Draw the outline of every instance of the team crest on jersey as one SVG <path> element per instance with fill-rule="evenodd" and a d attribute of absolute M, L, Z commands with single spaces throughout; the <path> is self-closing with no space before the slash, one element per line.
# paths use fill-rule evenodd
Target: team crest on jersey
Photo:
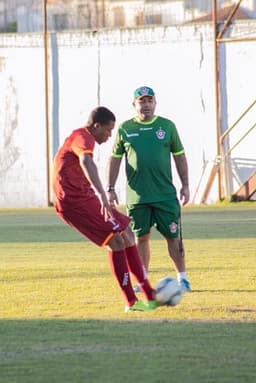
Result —
<path fill-rule="evenodd" d="M 160 127 L 156 132 L 157 138 L 160 139 L 164 139 L 165 137 L 166 132 Z"/>
<path fill-rule="evenodd" d="M 173 234 L 177 232 L 178 226 L 175 222 L 172 222 L 169 226 L 170 232 Z"/>

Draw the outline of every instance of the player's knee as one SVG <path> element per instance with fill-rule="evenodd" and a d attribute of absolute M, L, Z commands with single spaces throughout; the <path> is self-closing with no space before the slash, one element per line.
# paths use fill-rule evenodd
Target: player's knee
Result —
<path fill-rule="evenodd" d="M 124 249 L 125 247 L 125 242 L 120 233 L 115 233 L 113 237 L 110 240 L 108 244 L 109 247 L 114 251 L 119 251 Z"/>
<path fill-rule="evenodd" d="M 134 235 L 130 226 L 127 226 L 123 233 L 122 232 L 122 236 L 123 238 L 125 243 L 125 247 L 130 247 L 134 245 L 135 245 L 135 239 Z"/>

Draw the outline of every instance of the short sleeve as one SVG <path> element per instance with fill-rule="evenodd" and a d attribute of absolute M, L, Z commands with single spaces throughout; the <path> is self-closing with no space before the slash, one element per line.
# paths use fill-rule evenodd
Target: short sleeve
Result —
<path fill-rule="evenodd" d="M 72 142 L 71 147 L 72 150 L 78 157 L 84 153 L 93 154 L 93 152 L 95 144 L 95 140 L 92 135 L 88 133 L 84 130 L 84 131 L 79 132 L 79 134 L 75 135 Z"/>

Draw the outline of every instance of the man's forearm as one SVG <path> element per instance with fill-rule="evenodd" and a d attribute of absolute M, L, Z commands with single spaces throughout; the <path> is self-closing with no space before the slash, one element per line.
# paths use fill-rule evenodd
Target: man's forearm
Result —
<path fill-rule="evenodd" d="M 110 157 L 109 161 L 108 170 L 108 174 L 107 178 L 108 182 L 108 187 L 114 187 L 118 176 L 121 162 L 121 158 Z"/>
<path fill-rule="evenodd" d="M 99 194 L 104 194 L 105 192 L 100 178 L 99 175 L 97 167 L 93 160 L 91 156 L 87 155 L 89 156 L 85 156 L 80 159 L 80 163 L 86 177 Z"/>
<path fill-rule="evenodd" d="M 187 161 L 185 154 L 183 154 L 179 156 L 174 156 L 175 165 L 182 184 L 182 186 L 189 186 L 189 185 L 188 166 Z"/>

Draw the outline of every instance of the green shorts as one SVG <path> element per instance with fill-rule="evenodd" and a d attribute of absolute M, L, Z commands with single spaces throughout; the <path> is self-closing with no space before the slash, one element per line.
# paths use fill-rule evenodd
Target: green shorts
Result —
<path fill-rule="evenodd" d="M 154 226 L 164 237 L 176 238 L 180 236 L 180 218 L 181 212 L 180 205 L 177 199 L 172 199 L 174 200 L 169 200 L 160 202 L 152 203 L 129 205 L 127 207 L 127 213 L 131 220 L 131 226 L 134 233 L 136 237 L 140 237 L 146 234 L 150 233 L 150 229 Z"/>

